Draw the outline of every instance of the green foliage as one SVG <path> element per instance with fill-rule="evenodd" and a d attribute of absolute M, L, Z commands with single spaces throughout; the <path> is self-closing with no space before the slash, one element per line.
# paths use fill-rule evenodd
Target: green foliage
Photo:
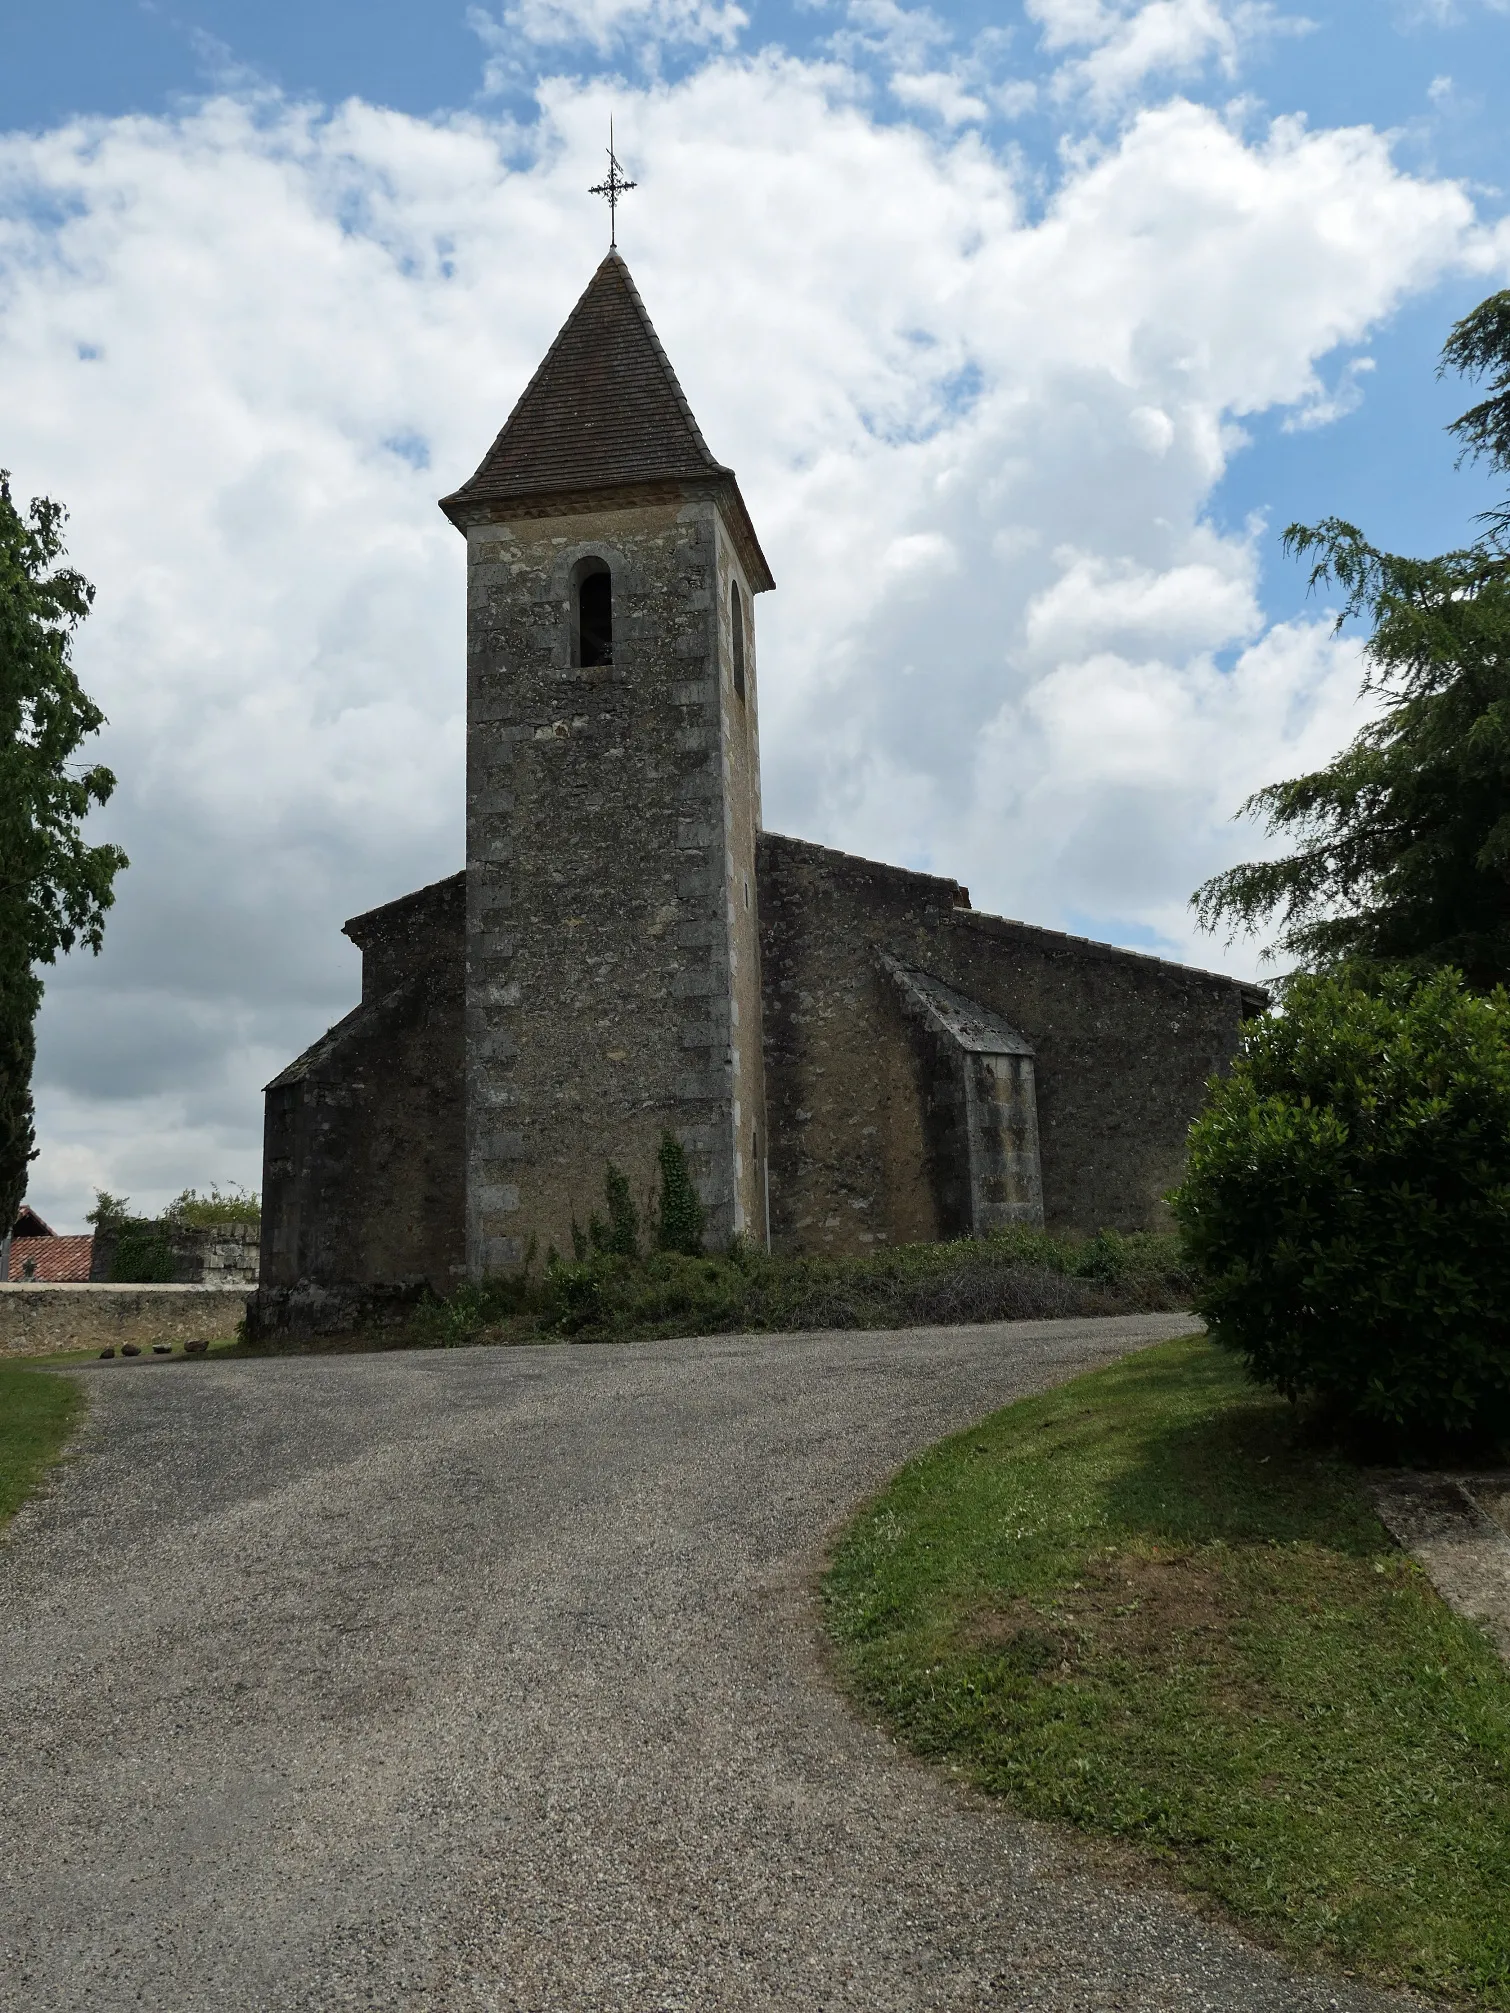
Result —
<path fill-rule="evenodd" d="M 0 1525 L 4 1524 L 37 1485 L 48 1466 L 58 1457 L 83 1401 L 78 1385 L 70 1378 L 0 1364 Z"/>
<path fill-rule="evenodd" d="M 213 1183 L 208 1194 L 202 1194 L 191 1188 L 186 1188 L 163 1210 L 163 1221 L 177 1225 L 210 1228 L 223 1224 L 260 1224 L 260 1198 L 237 1183 L 224 1190 Z"/>
<path fill-rule="evenodd" d="M 131 1220 L 130 1200 L 100 1189 L 95 1191 L 95 1206 L 86 1216 L 85 1220 L 96 1227 L 96 1231 L 105 1231 Z"/>
<path fill-rule="evenodd" d="M 187 1187 L 154 1219 L 133 1214 L 128 1198 L 97 1190 L 95 1206 L 85 1219 L 95 1226 L 96 1236 L 110 1245 L 109 1279 L 114 1283 L 172 1283 L 179 1274 L 175 1246 L 186 1232 L 233 1224 L 260 1223 L 260 1198 L 236 1184 L 225 1190 L 213 1183 L 207 1196 Z"/>
<path fill-rule="evenodd" d="M 177 1260 L 170 1238 L 160 1224 L 149 1220 L 131 1219 L 119 1226 L 110 1258 L 109 1275 L 111 1283 L 173 1283 L 177 1276 Z"/>
<path fill-rule="evenodd" d="M 1160 1309 L 1188 1305 L 1192 1287 L 1175 1236 L 1101 1234 L 1089 1240 L 1013 1230 L 977 1241 L 882 1248 L 863 1258 L 782 1258 L 739 1243 L 723 1256 L 657 1250 L 637 1260 L 599 1249 L 580 1260 L 549 1263 L 538 1291 L 513 1307 L 516 1314 L 528 1307 L 535 1332 L 605 1342 L 652 1336 L 889 1327 Z"/>
<path fill-rule="evenodd" d="M 1072 1823 L 1137 1851 L 1294 1951 L 1494 2008 L 1510 2008 L 1510 1678 L 1478 1631 L 1450 1614 L 1377 1523 L 1358 1470 L 1305 1444 L 1293 1413 L 1206 1342 L 1161 1346 L 999 1413 L 911 1462 L 840 1538 L 824 1590 L 829 1626 L 856 1692 L 903 1740 L 1035 1818 Z"/>
<path fill-rule="evenodd" d="M 0 1235 L 14 1223 L 26 1191 L 27 1170 L 36 1153 L 31 1085 L 35 1056 L 35 1020 L 42 998 L 42 985 L 28 965 L 9 955 L 0 939 L 0 1227 Z"/>
<path fill-rule="evenodd" d="M 531 1309 L 536 1297 L 528 1262 L 519 1272 L 480 1283 L 466 1282 L 449 1299 L 428 1302 L 413 1319 L 411 1334 L 404 1338 L 443 1347 L 463 1346 L 483 1333 L 515 1321 Z"/>
<path fill-rule="evenodd" d="M 628 1177 L 611 1161 L 605 1168 L 605 1194 L 609 1215 L 606 1223 L 594 1213 L 589 1219 L 587 1242 L 593 1252 L 633 1260 L 639 1256 L 639 1215 L 632 1199 Z M 574 1252 L 578 1243 L 575 1219 L 573 1219 Z"/>
<path fill-rule="evenodd" d="M 1503 991 L 1477 998 L 1447 971 L 1416 985 L 1407 974 L 1387 977 L 1370 989 L 1331 978 L 1299 977 L 1286 987 L 1283 1014 L 1248 1022 L 1231 1076 L 1216 1082 L 1191 1134 L 1187 1176 L 1172 1202 L 1201 1281 L 1195 1301 L 1218 1340 L 1242 1354 L 1254 1376 L 1293 1398 L 1313 1394 L 1364 1428 L 1404 1436 L 1476 1432 L 1497 1439 L 1510 1434 L 1510 1001 Z"/>
<path fill-rule="evenodd" d="M 1312 561 L 1311 587 L 1337 586 L 1344 597 L 1338 624 L 1359 616 L 1370 623 L 1364 690 L 1381 700 L 1380 713 L 1327 768 L 1259 790 L 1239 811 L 1300 842 L 1289 857 L 1244 863 L 1210 879 L 1192 897 L 1203 929 L 1249 930 L 1278 918 L 1277 951 L 1312 969 L 1335 970 L 1407 963 L 1419 970 L 1453 963 L 1482 991 L 1510 978 L 1510 558 L 1502 539 L 1510 517 L 1501 511 L 1490 536 L 1473 548 L 1420 561 L 1377 550 L 1355 526 L 1336 518 L 1286 530 L 1285 548 Z M 1473 372 L 1496 371 L 1493 396 L 1454 423 L 1466 451 L 1510 470 L 1510 296 L 1496 295 L 1453 329 L 1443 364 Z"/>
<path fill-rule="evenodd" d="M 76 570 L 61 565 L 63 509 L 53 501 L 34 498 L 25 517 L 12 502 L 8 475 L 0 470 L 0 1221 L 13 1222 L 25 1191 L 27 1165 L 34 1154 L 31 1093 L 32 1027 L 42 992 L 33 970 L 81 942 L 98 952 L 116 875 L 128 862 L 118 847 L 85 845 L 80 828 L 90 809 L 109 800 L 115 779 L 102 765 L 78 768 L 73 759 L 82 742 L 104 725 L 104 716 L 81 689 L 70 662 L 72 634 L 89 611 L 94 591 Z"/>
<path fill-rule="evenodd" d="M 671 1132 L 664 1130 L 659 1150 L 660 1194 L 656 1225 L 656 1241 L 659 1249 L 696 1257 L 702 1253 L 706 1213 L 692 1180 L 683 1147 Z"/>
<path fill-rule="evenodd" d="M 1462 444 L 1459 460 L 1484 458 L 1494 470 L 1510 472 L 1510 290 L 1503 290 L 1488 298 L 1453 326 L 1443 350 L 1439 377 L 1451 368 L 1473 378 L 1489 375 L 1489 395 L 1448 427 Z M 1501 539 L 1510 528 L 1510 512 L 1503 508 L 1485 513 L 1493 537 Z"/>
<path fill-rule="evenodd" d="M 533 1273 L 533 1241 L 523 1268 L 426 1302 L 402 1323 L 370 1330 L 363 1346 L 450 1346 L 462 1343 L 521 1343 L 566 1339 L 596 1343 L 708 1334 L 882 1328 L 1156 1311 L 1189 1306 L 1194 1284 L 1175 1234 L 1102 1234 L 1090 1239 L 1014 1230 L 978 1240 L 881 1248 L 862 1258 L 777 1258 L 737 1240 L 726 1254 L 693 1256 L 658 1249 L 636 1258 L 589 1248 L 573 1260 L 549 1249 L 542 1275 Z M 316 1346 L 352 1346 L 350 1337 Z"/>

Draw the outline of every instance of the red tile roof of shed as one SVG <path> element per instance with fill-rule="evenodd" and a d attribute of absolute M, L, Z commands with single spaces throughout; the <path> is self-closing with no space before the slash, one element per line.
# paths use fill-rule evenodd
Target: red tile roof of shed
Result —
<path fill-rule="evenodd" d="M 45 1283 L 79 1283 L 89 1281 L 93 1243 L 93 1235 L 53 1235 L 13 1238 L 10 1249 L 9 1280 L 21 1283 L 26 1277 L 24 1266 L 28 1260 L 34 1261 L 33 1279 Z"/>

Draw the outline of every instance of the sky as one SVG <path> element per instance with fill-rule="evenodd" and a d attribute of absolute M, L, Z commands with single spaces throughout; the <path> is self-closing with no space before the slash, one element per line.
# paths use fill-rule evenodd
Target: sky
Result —
<path fill-rule="evenodd" d="M 620 244 L 714 453 L 736 468 L 779 586 L 756 604 L 767 825 L 966 882 L 977 907 L 1247 976 L 1263 945 L 1198 935 L 1187 902 L 1198 881 L 1271 843 L 1233 815 L 1251 790 L 1326 761 L 1365 720 L 1360 649 L 1279 544 L 1286 523 L 1342 514 L 1392 550 L 1436 552 L 1463 542 L 1495 492 L 1443 433 L 1472 392 L 1434 372 L 1451 321 L 1510 280 L 1510 0 L 976 0 L 913 8 L 891 0 L 256 0 L 0 0 L 0 456 L 17 493 L 67 504 L 71 557 L 99 590 L 75 662 L 110 720 L 97 744 L 119 787 L 90 830 L 130 853 L 100 957 L 74 954 L 44 974 L 31 1202 L 59 1229 L 79 1227 L 99 1187 L 152 1209 L 186 1186 L 260 1185 L 261 1085 L 356 1001 L 361 972 L 340 922 L 462 864 L 464 545 L 434 506 L 473 469 L 607 246 L 599 180 L 610 114 L 633 191 L 620 211 Z"/>

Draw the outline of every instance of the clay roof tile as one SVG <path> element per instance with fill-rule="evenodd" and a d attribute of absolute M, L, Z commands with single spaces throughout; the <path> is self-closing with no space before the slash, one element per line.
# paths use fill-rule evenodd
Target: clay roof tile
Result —
<path fill-rule="evenodd" d="M 755 551 L 756 591 L 772 584 L 731 471 L 711 454 L 622 256 L 615 249 L 604 258 L 476 472 L 440 505 L 453 522 L 462 526 L 477 507 L 524 499 L 672 481 L 711 480 L 728 489 Z"/>
<path fill-rule="evenodd" d="M 42 1236 L 14 1237 L 10 1247 L 9 1280 L 14 1283 L 24 1282 L 29 1277 L 38 1283 L 80 1283 L 89 1281 L 93 1246 L 93 1235 L 49 1234 Z M 26 1270 L 28 1263 L 33 1267 L 29 1276 Z"/>

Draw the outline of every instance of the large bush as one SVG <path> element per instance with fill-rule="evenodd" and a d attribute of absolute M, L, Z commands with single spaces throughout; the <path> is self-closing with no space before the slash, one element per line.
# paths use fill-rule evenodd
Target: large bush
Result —
<path fill-rule="evenodd" d="M 1249 1022 L 1236 1066 L 1213 1090 L 1192 1132 L 1188 1174 L 1173 1204 L 1201 1280 L 1196 1301 L 1217 1339 L 1243 1354 L 1254 1376 L 1292 1397 L 1315 1394 L 1361 1425 L 1406 1433 L 1510 1435 L 1510 1000 L 1503 991 L 1474 997 L 1450 970 L 1420 982 L 1401 975 L 1366 989 L 1335 979 L 1292 980 L 1278 1016 Z"/>

